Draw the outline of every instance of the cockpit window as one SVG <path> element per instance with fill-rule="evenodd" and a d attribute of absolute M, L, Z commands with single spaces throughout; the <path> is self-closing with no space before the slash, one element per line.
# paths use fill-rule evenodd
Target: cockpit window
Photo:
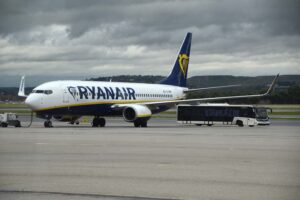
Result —
<path fill-rule="evenodd" d="M 48 95 L 53 93 L 53 91 L 51 90 L 45 90 L 45 94 L 47 94 Z"/>
<path fill-rule="evenodd" d="M 51 90 L 33 90 L 32 93 L 36 93 L 49 95 L 53 93 L 53 91 Z"/>

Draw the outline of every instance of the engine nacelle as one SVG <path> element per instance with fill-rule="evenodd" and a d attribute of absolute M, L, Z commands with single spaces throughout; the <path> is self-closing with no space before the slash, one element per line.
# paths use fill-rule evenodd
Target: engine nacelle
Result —
<path fill-rule="evenodd" d="M 125 107 L 125 109 L 123 111 L 123 116 L 124 120 L 128 122 L 132 122 L 138 119 L 148 119 L 150 118 L 152 114 L 151 110 L 147 107 L 142 105 L 132 105 Z"/>
<path fill-rule="evenodd" d="M 58 121 L 65 122 L 74 122 L 80 118 L 80 116 L 65 115 L 54 115 L 53 118 Z"/>

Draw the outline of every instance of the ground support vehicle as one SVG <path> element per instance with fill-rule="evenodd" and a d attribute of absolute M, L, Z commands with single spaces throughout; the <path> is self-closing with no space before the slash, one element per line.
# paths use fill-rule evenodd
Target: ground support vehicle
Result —
<path fill-rule="evenodd" d="M 0 114 L 0 126 L 2 127 L 13 126 L 17 127 L 21 127 L 21 124 L 19 120 L 18 119 L 18 115 L 14 113 L 2 113 L 4 114 Z"/>
<path fill-rule="evenodd" d="M 262 108 L 251 105 L 241 105 L 219 104 L 200 104 L 198 105 L 181 105 L 177 107 L 177 121 L 180 123 L 188 123 L 195 124 L 200 126 L 203 125 L 211 126 L 215 124 L 232 125 L 244 126 L 248 126 L 252 127 L 256 125 L 270 125 L 269 119 L 266 108 Z"/>

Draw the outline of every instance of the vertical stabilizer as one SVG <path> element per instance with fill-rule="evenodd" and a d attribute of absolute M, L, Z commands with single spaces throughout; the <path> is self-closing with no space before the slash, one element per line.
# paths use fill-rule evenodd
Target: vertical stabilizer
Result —
<path fill-rule="evenodd" d="M 177 57 L 173 68 L 169 76 L 159 82 L 160 84 L 173 85 L 175 86 L 186 87 L 186 85 L 188 70 L 189 61 L 191 45 L 192 35 L 192 33 L 187 33 L 187 34 L 180 49 L 179 53 Z"/>

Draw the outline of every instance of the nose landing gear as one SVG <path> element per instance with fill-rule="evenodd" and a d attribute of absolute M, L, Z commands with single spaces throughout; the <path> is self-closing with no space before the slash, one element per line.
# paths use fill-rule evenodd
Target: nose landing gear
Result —
<path fill-rule="evenodd" d="M 44 122 L 44 126 L 45 128 L 49 128 L 53 127 L 52 122 L 53 121 L 48 120 Z"/>
<path fill-rule="evenodd" d="M 52 116 L 50 115 L 45 115 L 46 122 L 45 120 L 44 125 L 45 128 L 49 128 L 54 127 L 52 125 L 52 121 L 51 120 Z"/>

